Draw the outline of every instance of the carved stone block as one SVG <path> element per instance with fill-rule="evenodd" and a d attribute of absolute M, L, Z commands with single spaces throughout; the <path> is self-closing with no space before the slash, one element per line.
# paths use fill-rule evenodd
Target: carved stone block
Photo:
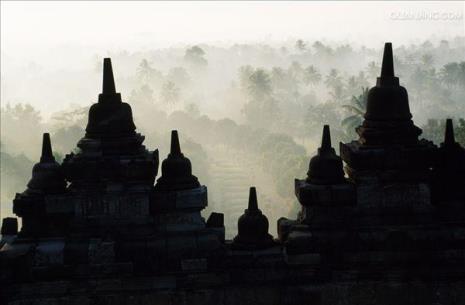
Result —
<path fill-rule="evenodd" d="M 295 193 L 300 203 L 305 206 L 315 206 L 319 205 L 326 206 L 340 206 L 355 205 L 355 186 L 350 183 L 346 183 L 327 185 L 320 185 L 309 183 L 305 180 L 299 180 L 295 179 Z"/>

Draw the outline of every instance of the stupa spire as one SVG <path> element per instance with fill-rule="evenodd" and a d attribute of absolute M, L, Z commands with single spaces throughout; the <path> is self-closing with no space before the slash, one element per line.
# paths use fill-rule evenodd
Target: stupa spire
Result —
<path fill-rule="evenodd" d="M 182 155 L 180 146 L 178 134 L 177 130 L 172 130 L 171 135 L 171 140 L 170 155 L 175 156 L 177 156 Z"/>
<path fill-rule="evenodd" d="M 110 58 L 104 58 L 103 67 L 103 79 L 102 94 L 115 94 L 116 92 L 114 79 L 112 67 L 111 60 Z"/>
<path fill-rule="evenodd" d="M 453 125 L 452 119 L 447 119 L 446 122 L 445 136 L 444 143 L 446 145 L 451 145 L 455 144 L 455 139 Z"/>
<path fill-rule="evenodd" d="M 256 188 L 254 187 L 250 187 L 249 193 L 248 210 L 249 211 L 257 211 L 258 209 L 258 204 L 257 199 Z"/>
<path fill-rule="evenodd" d="M 86 137 L 95 139 L 112 138 L 123 136 L 134 136 L 136 127 L 134 124 L 132 114 L 132 110 L 129 104 L 122 102 L 121 94 L 116 92 L 111 60 L 110 58 L 104 58 L 103 65 L 103 72 L 102 93 L 99 94 L 98 98 L 98 102 L 92 105 L 89 110 L 89 115 L 88 124 L 86 128 Z"/>
<path fill-rule="evenodd" d="M 394 77 L 394 69 L 393 58 L 392 43 L 388 42 L 386 42 L 384 48 L 383 58 L 382 62 L 381 73 L 381 77 Z"/>
<path fill-rule="evenodd" d="M 330 129 L 329 125 L 324 125 L 321 145 L 320 152 L 326 152 L 331 151 L 332 148 L 331 143 Z"/>
<path fill-rule="evenodd" d="M 377 78 L 377 86 L 399 86 L 399 78 L 395 76 L 394 71 L 394 64 L 393 57 L 392 42 L 386 42 L 384 48 L 382 64 L 380 77 Z"/>
<path fill-rule="evenodd" d="M 42 149 L 42 153 L 40 158 L 40 162 L 55 162 L 55 159 L 52 152 L 51 142 L 49 133 L 44 133 L 43 136 Z"/>

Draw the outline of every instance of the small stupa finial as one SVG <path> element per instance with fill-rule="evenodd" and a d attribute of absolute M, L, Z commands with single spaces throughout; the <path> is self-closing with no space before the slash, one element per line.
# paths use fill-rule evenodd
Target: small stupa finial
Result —
<path fill-rule="evenodd" d="M 170 151 L 166 159 L 162 163 L 162 175 L 157 181 L 155 188 L 157 190 L 171 191 L 192 189 L 200 187 L 197 177 L 192 174 L 192 168 L 190 160 L 186 157 L 185 157 L 181 151 L 178 134 L 177 130 L 171 130 L 171 138 Z"/>
<path fill-rule="evenodd" d="M 255 187 L 250 187 L 249 194 L 248 208 L 244 212 L 238 219 L 238 234 L 233 238 L 232 249 L 263 249 L 274 245 L 273 238 L 268 232 L 269 227 L 269 223 L 267 218 L 258 208 L 256 189 Z"/>
<path fill-rule="evenodd" d="M 396 87 L 399 86 L 399 78 L 395 76 L 394 71 L 393 53 L 392 46 L 392 42 L 386 42 L 384 48 L 383 58 L 382 62 L 381 73 L 380 77 L 377 78 L 377 86 L 392 86 Z"/>
<path fill-rule="evenodd" d="M 258 209 L 258 204 L 257 199 L 256 188 L 254 187 L 250 187 L 249 193 L 248 210 L 249 211 L 257 211 Z"/>
<path fill-rule="evenodd" d="M 381 78 L 391 78 L 395 76 L 394 73 L 393 54 L 392 47 L 392 43 L 390 42 L 386 42 L 384 48 L 383 58 L 381 70 Z"/>
<path fill-rule="evenodd" d="M 181 151 L 178 134 L 177 130 L 172 130 L 171 135 L 171 142 L 170 155 L 175 156 L 183 154 L 181 152 Z"/>
<path fill-rule="evenodd" d="M 116 92 L 114 79 L 112 67 L 111 60 L 110 58 L 104 58 L 103 69 L 103 81 L 102 94 L 115 94 Z"/>
<path fill-rule="evenodd" d="M 51 142 L 49 133 L 44 133 L 43 136 L 42 149 L 42 153 L 40 158 L 40 162 L 53 162 L 56 160 L 55 159 L 52 152 Z"/>
<path fill-rule="evenodd" d="M 447 119 L 446 122 L 445 136 L 444 143 L 446 145 L 450 145 L 455 143 L 455 138 L 454 134 L 453 123 L 452 119 Z"/>
<path fill-rule="evenodd" d="M 313 156 L 310 161 L 309 168 L 307 175 L 307 181 L 316 184 L 328 184 L 339 183 L 344 180 L 344 176 L 342 160 L 336 153 L 334 149 L 331 145 L 330 125 L 324 125 L 323 129 L 321 145 L 318 149 L 317 155 Z"/>
<path fill-rule="evenodd" d="M 331 150 L 331 142 L 330 129 L 329 125 L 324 125 L 323 132 L 322 136 L 321 149 L 320 151 L 322 152 Z"/>

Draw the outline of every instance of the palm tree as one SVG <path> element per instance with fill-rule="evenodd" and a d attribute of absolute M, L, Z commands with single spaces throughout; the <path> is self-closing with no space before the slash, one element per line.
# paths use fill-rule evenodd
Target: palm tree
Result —
<path fill-rule="evenodd" d="M 51 117 L 50 120 L 55 124 L 58 126 L 69 126 L 70 124 L 74 124 L 78 125 L 82 123 L 85 124 L 85 122 L 89 109 L 89 107 L 83 107 L 79 106 L 79 107 L 71 109 L 72 110 L 66 110 L 54 113 Z"/>
<path fill-rule="evenodd" d="M 362 93 L 357 96 L 352 96 L 350 104 L 343 105 L 342 107 L 347 110 L 352 114 L 343 120 L 340 124 L 347 130 L 345 131 L 349 133 L 354 131 L 356 127 L 360 126 L 362 123 L 363 117 L 366 111 L 367 100 L 368 94 L 368 88 L 362 88 Z"/>
<path fill-rule="evenodd" d="M 332 88 L 336 91 L 337 86 L 338 87 L 342 87 L 342 78 L 339 74 L 339 72 L 338 70 L 333 68 L 334 69 L 331 69 L 329 74 L 328 74 L 326 78 L 325 83 L 327 86 Z"/>
<path fill-rule="evenodd" d="M 327 57 L 332 55 L 333 53 L 333 49 L 332 51 L 331 47 L 325 45 L 321 42 L 320 41 L 316 41 L 313 45 L 314 50 L 315 48 L 315 53 L 318 55 L 315 57 Z"/>
<path fill-rule="evenodd" d="M 288 91 L 290 87 L 293 87 L 292 81 L 288 78 L 288 76 L 286 72 L 283 68 L 277 67 L 273 67 L 271 71 L 271 75 L 270 77 L 273 88 L 284 91 Z"/>
<path fill-rule="evenodd" d="M 148 61 L 148 60 L 144 58 L 142 60 L 137 68 L 137 77 L 139 81 L 145 84 L 149 84 L 154 81 L 159 81 L 162 77 L 161 72 L 153 68 L 152 67 Z"/>
<path fill-rule="evenodd" d="M 203 67 L 207 66 L 208 62 L 204 57 L 205 56 L 205 52 L 201 47 L 197 46 L 193 46 L 193 47 L 186 49 L 184 57 L 185 60 L 189 63 L 196 67 Z"/>
<path fill-rule="evenodd" d="M 293 81 L 298 83 L 302 80 L 304 75 L 304 71 L 305 71 L 300 64 L 299 62 L 293 61 L 288 69 L 288 73 L 290 77 L 291 77 Z"/>
<path fill-rule="evenodd" d="M 305 84 L 307 85 L 312 84 L 310 85 L 315 85 L 319 83 L 320 82 L 322 77 L 318 70 L 312 65 L 310 65 L 305 69 L 304 80 Z"/>
<path fill-rule="evenodd" d="M 459 63 L 459 78 L 458 76 L 460 86 L 463 88 L 461 89 L 465 89 L 465 61 L 463 61 Z"/>
<path fill-rule="evenodd" d="M 361 88 L 368 87 L 368 85 L 364 83 L 360 83 L 360 75 L 358 76 L 353 76 L 349 77 L 346 81 L 345 88 L 345 95 L 347 96 L 351 96 L 355 95 L 359 92 Z"/>
<path fill-rule="evenodd" d="M 445 65 L 444 66 L 441 70 L 441 81 L 446 84 L 449 88 L 454 86 L 458 84 L 460 77 L 460 67 L 458 63 L 457 62 L 453 62 Z M 465 67 L 463 64 L 462 66 L 465 71 Z"/>
<path fill-rule="evenodd" d="M 249 78 L 248 91 L 249 95 L 254 99 L 262 100 L 265 97 L 270 95 L 272 90 L 270 77 L 266 71 L 262 69 L 258 69 L 251 74 Z"/>

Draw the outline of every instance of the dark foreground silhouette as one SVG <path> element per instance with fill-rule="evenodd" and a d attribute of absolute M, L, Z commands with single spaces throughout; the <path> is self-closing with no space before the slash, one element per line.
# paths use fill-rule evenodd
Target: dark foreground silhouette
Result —
<path fill-rule="evenodd" d="M 49 134 L 44 134 L 41 161 L 35 165 L 26 190 L 16 195 L 13 204 L 14 213 L 23 221 L 19 232 L 16 218 L 3 219 L 0 249 L 0 304 L 325 304 L 465 304 L 465 150 L 455 141 L 452 120 L 447 120 L 444 143 L 438 148 L 432 142 L 417 139 L 422 131 L 413 124 L 406 90 L 394 73 L 392 46 L 386 42 L 380 78 L 368 93 L 367 110 L 362 125 L 357 128 L 359 140 L 340 144 L 340 157 L 331 145 L 330 126 L 324 126 L 321 147 L 311 160 L 306 178 L 295 182 L 295 193 L 302 207 L 295 220 L 281 218 L 278 222 L 278 239 L 269 235 L 269 219 L 260 211 L 255 187 L 251 187 L 248 205 L 238 222 L 238 235 L 232 240 L 225 240 L 224 214 L 212 213 L 205 222 L 200 213 L 207 205 L 207 190 L 192 173 L 191 162 L 182 152 L 177 131 L 171 133 L 171 152 L 162 163 L 160 176 L 155 183 L 159 164 L 158 150 L 150 151 L 143 146 L 144 137 L 136 132 L 130 105 L 124 102 L 116 91 L 110 58 L 104 60 L 103 88 L 97 102 L 91 106 L 85 135 L 77 144 L 79 150 L 66 156 L 61 165 L 54 160 Z"/>

